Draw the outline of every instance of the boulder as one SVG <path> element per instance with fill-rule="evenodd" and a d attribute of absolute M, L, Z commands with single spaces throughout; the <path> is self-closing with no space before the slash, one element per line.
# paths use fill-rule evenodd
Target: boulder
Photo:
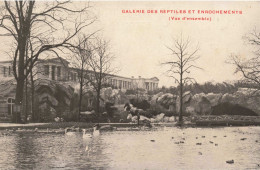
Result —
<path fill-rule="evenodd" d="M 132 120 L 132 116 L 133 118 L 132 114 L 128 114 L 127 118 L 128 120 Z"/>
<path fill-rule="evenodd" d="M 192 115 L 196 114 L 195 109 L 193 106 L 190 106 L 186 107 L 186 108 L 185 112 L 191 114 Z"/>
<path fill-rule="evenodd" d="M 188 109 L 189 112 L 192 112 L 192 108 L 194 108 L 194 111 L 198 114 L 209 114 L 211 111 L 211 104 L 209 100 L 207 99 L 205 94 L 203 93 L 199 93 L 201 94 L 195 94 L 192 98 L 190 104 L 191 108 Z M 186 109 L 187 111 L 187 108 Z"/>
<path fill-rule="evenodd" d="M 193 115 L 196 114 L 200 114 L 202 115 L 209 114 L 216 108 L 220 109 L 220 105 L 224 107 L 224 105 L 232 104 L 234 108 L 232 114 L 236 114 L 234 110 L 234 109 L 238 109 L 237 110 L 241 107 L 245 108 L 244 111 L 247 112 L 245 109 L 247 109 L 251 110 L 259 115 L 260 115 L 260 91 L 255 89 L 241 88 L 239 88 L 235 93 L 231 94 L 227 93 L 222 95 L 223 94 L 218 94 L 210 93 L 206 94 L 202 93 L 196 94 L 190 98 L 191 94 L 191 93 L 187 92 L 182 96 L 184 96 L 183 101 L 183 110 L 187 113 L 189 113 Z M 180 107 L 179 96 L 176 102 L 176 111 L 178 112 Z M 228 112 L 230 111 L 224 110 L 222 111 L 224 112 Z M 240 108 L 240 112 L 243 112 L 242 110 Z M 250 111 L 248 111 L 248 114 L 249 114 Z M 240 113 L 238 112 L 237 112 L 238 115 Z M 253 114 L 251 113 L 250 113 L 251 116 Z M 224 109 L 226 108 L 221 108 Z"/>
<path fill-rule="evenodd" d="M 222 98 L 220 103 L 229 103 L 239 105 L 243 107 L 247 108 L 253 111 L 259 115 L 260 115 L 260 91 L 255 89 L 241 88 L 239 88 L 238 91 L 232 94 L 227 94 L 229 93 L 224 94 Z"/>
<path fill-rule="evenodd" d="M 165 93 L 167 94 L 164 94 L 159 97 L 158 96 L 157 103 L 159 103 L 165 105 L 167 105 L 174 104 L 176 99 L 176 96 L 170 93 Z"/>
<path fill-rule="evenodd" d="M 183 103 L 186 103 L 190 101 L 192 97 L 192 93 L 189 91 L 188 91 L 184 93 L 183 96 Z"/>
<path fill-rule="evenodd" d="M 142 121 L 146 121 L 151 122 L 149 118 L 146 117 L 141 115 L 139 120 Z"/>
<path fill-rule="evenodd" d="M 163 122 L 169 122 L 169 117 L 165 116 L 163 119 Z"/>
<path fill-rule="evenodd" d="M 176 117 L 172 116 L 168 118 L 170 119 L 167 121 L 171 122 L 175 122 L 175 118 Z"/>
<path fill-rule="evenodd" d="M 130 119 L 133 119 L 131 121 L 135 123 L 137 122 L 138 118 L 137 116 L 134 116 Z"/>
<path fill-rule="evenodd" d="M 209 93 L 205 95 L 205 96 L 209 102 L 210 102 L 211 106 L 216 106 L 217 105 L 221 102 L 222 94 L 218 93 L 219 94 Z"/>
<path fill-rule="evenodd" d="M 190 102 L 192 98 L 192 93 L 189 91 L 188 91 L 184 93 L 183 96 L 183 109 L 185 112 L 186 108 L 187 107 L 190 105 Z M 180 97 L 178 96 L 176 100 L 176 112 L 179 112 L 180 108 Z"/>
<path fill-rule="evenodd" d="M 47 101 L 53 106 L 57 106 L 58 105 L 58 101 L 57 100 L 53 95 L 46 93 L 41 93 L 43 94 L 38 94 L 38 100 L 41 102 L 47 102 Z"/>
<path fill-rule="evenodd" d="M 151 100 L 151 104 L 155 104 L 156 103 L 158 98 L 163 95 L 163 92 L 161 92 L 157 94 L 153 96 L 152 96 Z"/>
<path fill-rule="evenodd" d="M 162 122 L 165 115 L 166 114 L 162 113 L 160 114 L 155 117 L 157 123 L 158 122 Z"/>
<path fill-rule="evenodd" d="M 152 118 L 150 119 L 151 123 L 155 123 L 156 121 L 156 119 Z"/>

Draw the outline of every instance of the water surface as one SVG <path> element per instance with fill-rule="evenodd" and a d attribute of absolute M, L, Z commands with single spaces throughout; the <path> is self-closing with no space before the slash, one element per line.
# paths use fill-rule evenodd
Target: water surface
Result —
<path fill-rule="evenodd" d="M 236 127 L 214 128 L 188 128 L 182 129 L 170 127 L 168 128 L 161 128 L 155 131 L 124 131 L 104 132 L 99 137 L 95 137 L 87 140 L 82 138 L 82 134 L 78 133 L 73 136 L 67 136 L 63 134 L 33 133 L 13 133 L 9 136 L 0 136 L 0 169 L 260 169 L 260 157 L 260 127 Z M 234 159 L 234 164 L 227 164 L 226 161 Z M 243 138 L 247 139 L 241 140 Z"/>

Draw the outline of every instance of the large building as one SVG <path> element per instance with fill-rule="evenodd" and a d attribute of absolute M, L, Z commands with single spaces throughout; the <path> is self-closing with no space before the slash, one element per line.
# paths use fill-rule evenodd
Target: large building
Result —
<path fill-rule="evenodd" d="M 64 59 L 58 58 L 50 58 L 52 59 L 39 60 L 36 64 L 33 69 L 34 76 L 34 80 L 38 80 L 37 82 L 41 84 L 37 86 L 40 91 L 37 91 L 37 96 L 34 100 L 38 102 L 38 108 L 43 110 L 42 112 L 46 112 L 45 108 L 48 108 L 47 105 L 51 106 L 51 110 L 57 112 L 57 113 L 61 110 L 66 110 L 70 105 L 70 101 L 71 97 L 68 88 L 63 90 L 62 92 L 58 91 L 55 92 L 50 89 L 55 89 L 53 84 L 59 85 L 60 83 L 64 87 L 71 87 L 78 88 L 79 84 L 78 77 L 79 69 L 71 67 L 69 62 Z M 0 122 L 5 120 L 10 121 L 10 117 L 14 111 L 14 104 L 15 96 L 16 82 L 14 79 L 13 72 L 12 61 L 0 61 L 0 66 Z M 148 79 L 140 77 L 137 78 L 131 77 L 132 78 L 115 75 L 107 74 L 106 77 L 105 83 L 113 88 L 120 89 L 123 91 L 130 89 L 144 89 L 149 92 L 158 88 L 159 79 L 155 77 Z M 85 70 L 85 74 L 91 77 L 94 77 L 94 72 L 89 70 Z M 87 100 L 88 105 L 92 105 L 93 100 L 90 96 Z M 58 103 L 66 103 L 60 105 Z M 51 90 L 50 93 L 47 91 Z M 60 95 L 57 93 L 62 93 Z"/>
<path fill-rule="evenodd" d="M 73 82 L 77 83 L 78 81 L 78 69 L 71 67 L 70 68 L 70 63 L 64 59 L 58 58 L 50 58 L 52 59 L 39 60 L 33 70 L 35 74 L 35 79 L 46 79 L 56 81 Z M 149 78 L 142 78 L 140 75 L 138 78 L 130 77 L 132 78 L 115 75 L 108 75 L 107 78 L 106 83 L 114 87 L 114 88 L 123 89 L 134 89 L 138 88 L 143 89 L 150 91 L 154 90 L 158 88 L 159 79 L 157 77 Z M 13 78 L 12 63 L 12 61 L 1 61 L 0 64 L 0 71 L 1 69 L 0 76 L 1 80 L 6 79 L 6 80 L 11 79 Z M 85 70 L 89 74 L 93 74 L 91 71 Z"/>

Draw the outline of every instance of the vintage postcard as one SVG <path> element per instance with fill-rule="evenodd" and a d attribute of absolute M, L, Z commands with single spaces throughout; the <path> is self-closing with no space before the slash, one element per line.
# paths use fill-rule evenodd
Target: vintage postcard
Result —
<path fill-rule="evenodd" d="M 178 169 L 260 169 L 260 30 L 260 1 L 125 1 L 46 1 L 30 0 L 10 1 L 0 1 L 0 169 L 110 169 L 114 170 L 129 169 L 145 170 Z"/>

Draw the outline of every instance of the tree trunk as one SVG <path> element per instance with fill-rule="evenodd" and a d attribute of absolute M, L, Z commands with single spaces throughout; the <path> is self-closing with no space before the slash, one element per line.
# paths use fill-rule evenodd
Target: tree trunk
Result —
<path fill-rule="evenodd" d="M 26 45 L 26 37 L 19 37 L 18 40 L 18 45 L 19 43 L 18 49 L 19 53 L 18 66 L 18 73 L 17 80 L 16 93 L 15 104 L 20 106 L 20 108 L 21 108 L 23 100 L 24 84 L 25 77 L 24 68 L 25 53 Z M 15 114 L 15 121 L 16 123 L 21 122 L 21 111 L 23 109 L 20 109 L 20 111 Z"/>
<path fill-rule="evenodd" d="M 78 121 L 80 121 L 80 117 L 81 107 L 83 92 L 83 68 L 81 69 L 80 80 L 80 85 L 79 98 L 78 113 Z"/>
<path fill-rule="evenodd" d="M 179 120 L 180 124 L 183 120 L 183 55 L 181 51 L 181 56 L 180 71 L 180 107 Z"/>
<path fill-rule="evenodd" d="M 36 120 L 36 118 L 34 110 L 34 89 L 35 91 L 34 86 L 34 82 L 32 69 L 30 74 L 31 78 L 31 105 L 32 119 L 34 123 Z"/>
<path fill-rule="evenodd" d="M 23 95 L 24 81 L 20 79 L 18 79 L 16 89 L 16 91 L 15 104 L 21 106 L 22 104 L 23 99 Z M 21 111 L 17 112 L 14 116 L 15 116 L 14 119 L 15 123 L 20 123 L 21 121 Z"/>
<path fill-rule="evenodd" d="M 180 105 L 179 118 L 179 122 L 182 122 L 183 120 L 183 86 L 181 82 L 180 87 Z"/>
<path fill-rule="evenodd" d="M 100 90 L 102 89 L 98 88 L 97 93 L 97 97 L 96 110 L 99 118 L 100 114 Z"/>
<path fill-rule="evenodd" d="M 25 82 L 25 108 L 23 109 L 24 113 L 24 118 L 25 116 L 24 121 L 26 123 L 27 123 L 28 111 L 28 86 L 27 88 L 28 83 L 28 79 L 26 77 Z"/>

